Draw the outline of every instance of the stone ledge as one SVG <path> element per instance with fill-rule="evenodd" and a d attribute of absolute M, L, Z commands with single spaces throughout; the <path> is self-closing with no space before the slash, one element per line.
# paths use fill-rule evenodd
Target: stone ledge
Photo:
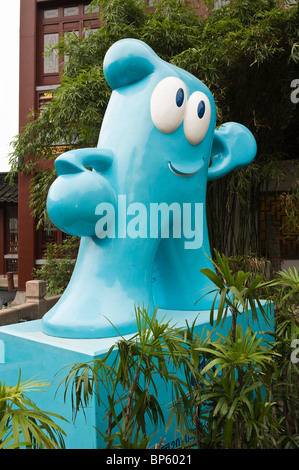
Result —
<path fill-rule="evenodd" d="M 46 281 L 33 280 L 26 283 L 26 299 L 24 304 L 16 305 L 0 310 L 0 326 L 1 326 L 27 321 L 39 319 L 57 303 L 61 296 L 61 295 L 45 298 L 46 292 Z"/>

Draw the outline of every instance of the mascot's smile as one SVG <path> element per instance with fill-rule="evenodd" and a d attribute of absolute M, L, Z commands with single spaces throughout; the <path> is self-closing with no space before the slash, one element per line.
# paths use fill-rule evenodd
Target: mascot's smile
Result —
<path fill-rule="evenodd" d="M 189 173 L 182 172 L 175 169 L 171 162 L 169 160 L 168 165 L 169 167 L 172 172 L 176 175 L 182 177 L 189 177 L 195 175 L 201 168 L 201 167 L 196 170 L 196 171 Z"/>

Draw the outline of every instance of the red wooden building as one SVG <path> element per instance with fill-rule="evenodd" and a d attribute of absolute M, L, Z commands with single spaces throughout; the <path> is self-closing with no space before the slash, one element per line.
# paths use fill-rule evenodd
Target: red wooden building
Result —
<path fill-rule="evenodd" d="M 7 173 L 0 173 L 0 253 L 0 273 L 15 272 L 16 274 L 18 267 L 18 193 L 17 178 L 15 178 L 14 184 L 10 186 L 6 179 Z"/>
<path fill-rule="evenodd" d="M 20 87 L 19 120 L 20 131 L 26 124 L 28 115 L 31 109 L 39 110 L 40 106 L 51 98 L 52 91 L 59 85 L 62 60 L 55 52 L 45 57 L 43 53 L 46 47 L 57 43 L 65 32 L 74 32 L 79 35 L 85 34 L 84 28 L 98 29 L 100 24 L 98 17 L 98 8 L 95 8 L 91 16 L 89 6 L 90 1 L 62 0 L 64 1 L 42 0 L 21 0 L 20 25 Z M 17 250 L 14 254 L 17 260 L 18 280 L 18 291 L 24 291 L 26 282 L 32 278 L 34 267 L 38 266 L 41 262 L 43 251 L 48 242 L 61 242 L 63 235 L 60 231 L 54 228 L 50 231 L 40 228 L 37 232 L 34 218 L 30 215 L 32 210 L 29 205 L 30 181 L 34 175 L 25 175 L 19 172 L 18 183 L 18 245 Z M 45 163 L 41 162 L 40 166 L 44 167 Z"/>

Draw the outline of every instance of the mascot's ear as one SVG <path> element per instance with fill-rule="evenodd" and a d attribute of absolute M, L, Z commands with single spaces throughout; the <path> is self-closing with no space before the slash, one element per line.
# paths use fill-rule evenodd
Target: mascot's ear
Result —
<path fill-rule="evenodd" d="M 104 73 L 107 81 L 112 90 L 138 82 L 155 71 L 155 63 L 160 60 L 151 48 L 141 41 L 134 39 L 124 39 L 117 42 L 110 47 L 105 56 L 103 64 Z"/>
<path fill-rule="evenodd" d="M 246 166 L 252 162 L 256 154 L 257 149 L 256 142 L 251 132 L 247 128 L 240 124 L 231 122 L 221 125 L 215 132 L 211 155 L 211 161 L 212 163 L 208 171 L 208 181 L 220 178 L 232 171 Z"/>

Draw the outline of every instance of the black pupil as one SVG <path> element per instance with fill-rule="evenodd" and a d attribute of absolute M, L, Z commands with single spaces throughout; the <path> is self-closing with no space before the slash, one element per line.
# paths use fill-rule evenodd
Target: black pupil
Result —
<path fill-rule="evenodd" d="M 178 89 L 176 96 L 176 103 L 178 107 L 181 107 L 183 103 L 184 99 L 184 92 L 182 88 Z"/>
<path fill-rule="evenodd" d="M 197 112 L 198 116 L 200 119 L 204 116 L 205 110 L 205 104 L 203 100 L 201 100 L 198 106 Z"/>

